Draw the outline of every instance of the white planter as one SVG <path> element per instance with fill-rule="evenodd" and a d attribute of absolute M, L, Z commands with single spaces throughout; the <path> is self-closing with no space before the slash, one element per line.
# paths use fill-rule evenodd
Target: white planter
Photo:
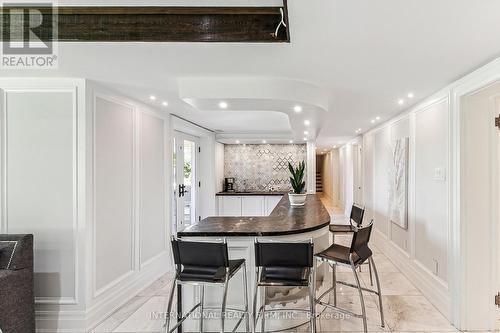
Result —
<path fill-rule="evenodd" d="M 291 205 L 294 206 L 301 206 L 305 204 L 306 198 L 306 194 L 297 194 L 289 193 L 289 200 Z"/>

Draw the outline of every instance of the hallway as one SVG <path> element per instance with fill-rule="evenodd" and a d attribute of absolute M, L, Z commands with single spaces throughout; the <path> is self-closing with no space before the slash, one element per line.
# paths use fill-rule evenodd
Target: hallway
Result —
<path fill-rule="evenodd" d="M 412 285 L 391 261 L 376 248 L 373 248 L 375 262 L 379 272 L 382 286 L 386 328 L 380 328 L 378 304 L 374 295 L 365 295 L 368 319 L 369 332 L 458 332 L 435 307 L 423 296 L 416 286 Z M 165 275 L 143 291 L 114 313 L 92 331 L 92 333 L 131 333 L 162 332 L 163 321 L 150 318 L 153 312 L 160 312 L 165 311 L 171 276 Z M 318 331 L 323 333 L 340 332 L 361 332 L 363 327 L 360 319 L 336 315 L 330 310 L 324 310 L 318 320 Z M 359 311 L 359 299 L 356 290 L 339 286 L 339 304 L 348 309 Z M 322 201 L 331 215 L 332 223 L 340 223 L 346 219 L 339 207 L 333 207 L 327 200 Z M 352 273 L 347 269 L 339 268 L 338 279 L 353 282 Z M 366 287 L 370 285 L 369 275 L 365 269 L 360 275 L 362 284 Z M 308 332 L 308 324 L 294 330 L 298 332 Z M 338 242 L 344 243 L 349 242 L 348 237 L 337 237 Z M 274 327 L 272 319 L 268 320 L 269 327 Z M 321 311 L 320 306 L 317 311 Z"/>

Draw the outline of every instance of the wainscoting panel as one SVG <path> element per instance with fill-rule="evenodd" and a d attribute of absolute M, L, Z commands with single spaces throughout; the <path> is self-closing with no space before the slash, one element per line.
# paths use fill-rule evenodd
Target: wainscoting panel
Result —
<path fill-rule="evenodd" d="M 109 288 L 113 284 L 124 278 L 134 270 L 134 166 L 133 160 L 134 150 L 134 110 L 132 106 L 99 96 L 95 96 L 94 127 L 94 219 L 95 223 L 94 232 L 95 251 L 94 256 L 94 265 L 95 283 L 94 290 L 95 296 Z"/>
<path fill-rule="evenodd" d="M 3 151 L 4 163 L 4 209 L 3 216 L 5 233 L 33 233 L 35 240 L 35 292 L 38 303 L 73 304 L 77 302 L 77 285 L 76 272 L 77 254 L 76 233 L 77 227 L 76 208 L 76 89 L 24 89 L 4 91 L 3 119 L 4 147 Z"/>
<path fill-rule="evenodd" d="M 141 120 L 140 131 L 140 231 L 141 246 L 140 257 L 141 266 L 165 250 L 166 242 L 167 226 L 165 212 L 166 199 L 165 194 L 167 187 L 165 183 L 165 153 L 164 120 L 155 116 L 143 113 L 139 116 Z"/>

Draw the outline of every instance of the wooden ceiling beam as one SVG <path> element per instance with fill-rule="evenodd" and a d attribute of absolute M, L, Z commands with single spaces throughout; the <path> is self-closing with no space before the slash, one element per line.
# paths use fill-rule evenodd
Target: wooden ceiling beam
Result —
<path fill-rule="evenodd" d="M 51 20 L 53 14 L 57 12 L 58 34 L 54 38 L 58 41 L 98 42 L 228 42 L 282 43 L 290 41 L 288 28 L 281 26 L 277 37 L 273 35 L 282 18 L 280 8 L 284 13 L 285 22 L 288 21 L 285 1 L 284 7 L 130 7 L 57 7 L 54 12 L 49 8 L 43 8 L 29 7 L 40 10 L 45 19 Z M 43 27 L 37 34 L 43 41 L 51 38 L 50 32 L 44 33 Z M 9 20 L 8 15 L 4 14 L 3 29 L 8 28 Z"/>

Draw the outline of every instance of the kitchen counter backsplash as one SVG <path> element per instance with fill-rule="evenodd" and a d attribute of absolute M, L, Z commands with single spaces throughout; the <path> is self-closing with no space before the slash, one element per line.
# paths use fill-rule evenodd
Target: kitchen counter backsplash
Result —
<path fill-rule="evenodd" d="M 288 168 L 288 162 L 295 166 L 299 163 L 306 160 L 306 144 L 267 144 L 227 145 L 224 146 L 224 177 L 233 177 L 235 180 L 235 191 L 289 191 L 291 187 L 289 179 L 290 175 Z"/>

